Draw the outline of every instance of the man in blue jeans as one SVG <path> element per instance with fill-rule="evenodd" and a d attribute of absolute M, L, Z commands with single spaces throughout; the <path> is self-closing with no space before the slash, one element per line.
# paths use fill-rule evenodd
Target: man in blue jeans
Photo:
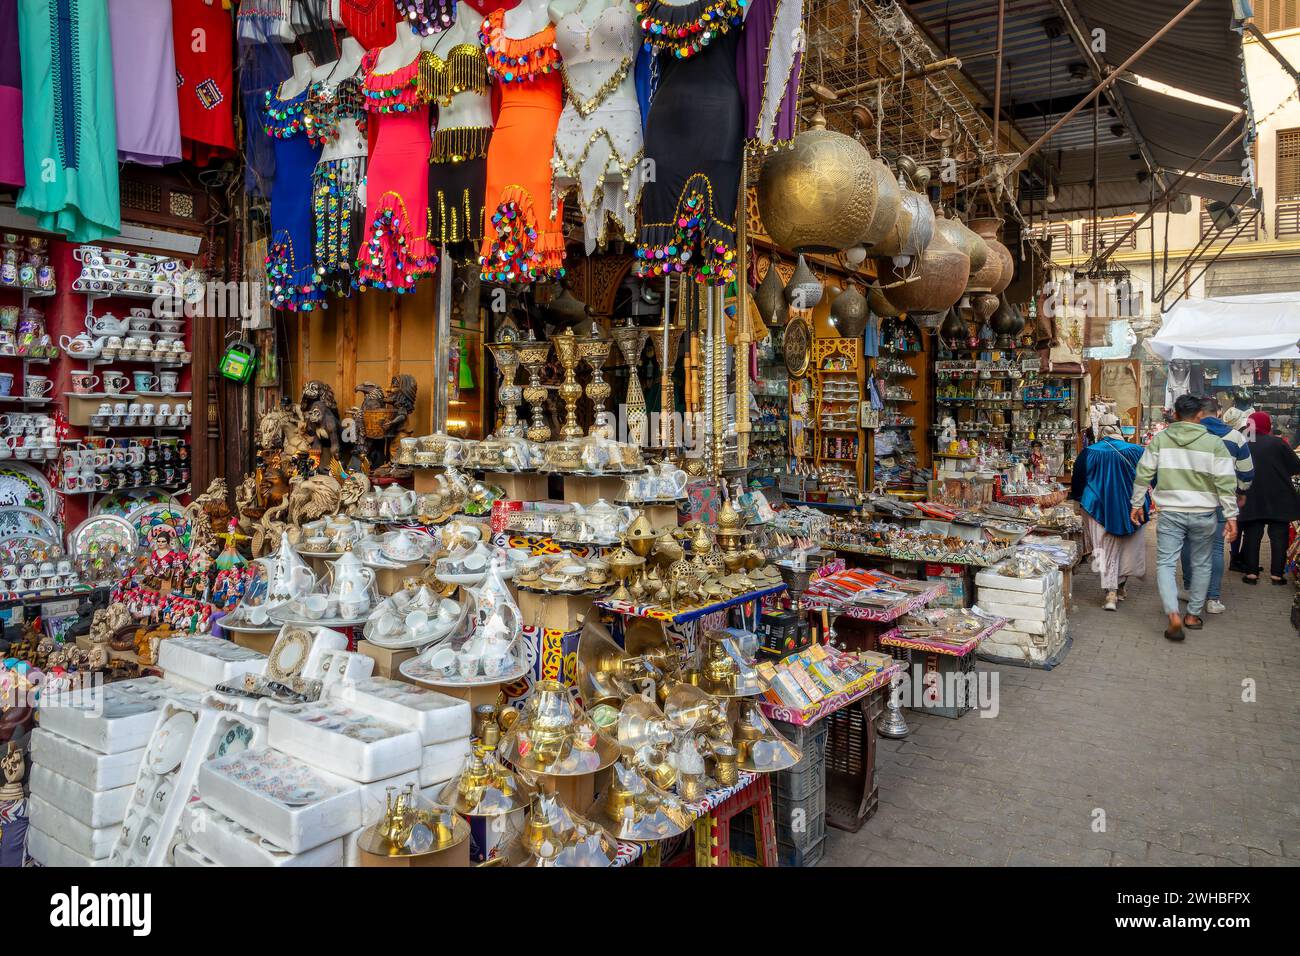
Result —
<path fill-rule="evenodd" d="M 1220 438 L 1233 456 L 1237 485 L 1237 504 L 1241 506 L 1254 478 L 1254 469 L 1249 446 L 1244 435 L 1224 420 L 1214 416 L 1218 404 L 1211 399 L 1205 399 L 1203 413 L 1199 421 L 1211 434 Z M 1226 609 L 1221 600 L 1221 585 L 1225 567 L 1223 534 L 1226 523 L 1222 508 L 1217 510 L 1218 525 L 1211 547 L 1211 567 L 1205 610 L 1212 614 L 1223 613 Z M 1185 539 L 1182 551 L 1182 575 L 1183 591 L 1190 594 L 1192 578 L 1191 543 Z"/>
<path fill-rule="evenodd" d="M 1150 439 L 1138 464 L 1130 501 L 1134 525 L 1143 523 L 1142 507 L 1149 490 L 1158 516 L 1157 532 L 1157 584 L 1168 621 L 1164 636 L 1171 641 L 1184 640 L 1184 629 L 1199 630 L 1204 626 L 1203 611 L 1210 578 L 1211 552 L 1217 529 L 1219 509 L 1225 517 L 1224 536 L 1229 542 L 1236 536 L 1238 511 L 1234 460 L 1223 441 L 1199 423 L 1203 410 L 1201 399 L 1185 394 L 1176 400 L 1174 410 L 1177 420 Z M 1185 540 L 1190 543 L 1192 576 L 1186 614 L 1180 613 L 1176 574 Z"/>

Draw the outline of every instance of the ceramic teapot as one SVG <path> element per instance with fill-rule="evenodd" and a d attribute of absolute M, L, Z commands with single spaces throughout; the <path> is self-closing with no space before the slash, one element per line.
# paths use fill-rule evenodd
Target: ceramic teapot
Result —
<path fill-rule="evenodd" d="M 64 351 L 73 356 L 86 357 L 95 357 L 100 351 L 100 342 L 87 332 L 82 332 L 74 336 L 64 335 L 59 338 L 59 345 Z"/>
<path fill-rule="evenodd" d="M 348 551 L 332 563 L 330 573 L 329 597 L 337 600 L 340 616 L 346 619 L 352 619 L 368 613 L 377 596 L 375 588 L 375 571 L 363 565 L 359 557 Z"/>
<path fill-rule="evenodd" d="M 612 541 L 630 524 L 634 516 L 634 510 L 628 506 L 613 506 L 602 498 L 598 498 L 596 502 L 587 507 L 580 514 L 593 539 Z"/>
<path fill-rule="evenodd" d="M 660 462 L 655 484 L 656 497 L 664 499 L 684 497 L 688 481 L 688 475 L 669 461 L 665 460 Z"/>
<path fill-rule="evenodd" d="M 85 319 L 85 328 L 87 332 L 100 336 L 117 335 L 124 335 L 128 330 L 128 325 L 126 321 L 118 318 L 110 313 L 99 316 L 87 315 Z"/>
<path fill-rule="evenodd" d="M 416 496 L 415 492 L 397 485 L 391 485 L 379 493 L 379 511 L 380 517 L 391 520 L 409 516 L 414 509 L 416 504 Z"/>
<path fill-rule="evenodd" d="M 315 586 L 316 580 L 315 576 L 286 536 L 282 536 L 279 547 L 274 555 L 261 558 L 256 561 L 263 569 L 267 583 L 265 603 L 268 607 L 273 607 L 293 599 L 302 597 L 311 592 Z"/>

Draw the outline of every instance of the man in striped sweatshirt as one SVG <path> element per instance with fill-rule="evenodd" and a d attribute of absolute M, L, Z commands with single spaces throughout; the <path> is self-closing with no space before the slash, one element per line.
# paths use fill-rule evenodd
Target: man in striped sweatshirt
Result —
<path fill-rule="evenodd" d="M 1237 487 L 1237 499 L 1239 508 L 1243 503 L 1244 497 L 1254 479 L 1254 468 L 1249 446 L 1243 434 L 1224 420 L 1214 416 L 1219 407 L 1214 399 L 1208 398 L 1204 400 L 1204 410 L 1200 422 L 1211 434 L 1220 438 L 1234 458 Z M 1226 609 L 1221 600 L 1221 586 L 1225 568 L 1223 530 L 1227 520 L 1219 511 L 1217 531 L 1211 547 L 1211 571 L 1205 608 L 1208 613 L 1214 614 L 1223 613 Z M 1191 544 L 1185 540 L 1182 551 L 1182 578 L 1183 590 L 1189 593 L 1192 579 Z"/>
<path fill-rule="evenodd" d="M 1202 400 L 1192 395 L 1182 395 L 1175 402 L 1176 421 L 1153 437 L 1138 463 L 1131 500 L 1133 523 L 1143 523 L 1142 506 L 1150 485 L 1155 487 L 1152 493 L 1153 509 L 1159 512 L 1157 531 L 1157 584 L 1169 623 L 1164 633 L 1170 641 L 1183 641 L 1184 629 L 1199 630 L 1204 626 L 1202 615 L 1210 578 L 1212 549 L 1218 528 L 1219 508 L 1225 520 L 1223 537 L 1230 542 L 1237 534 L 1236 462 L 1222 440 L 1208 431 L 1199 421 L 1203 414 Z M 1177 570 L 1184 541 L 1190 542 L 1192 573 L 1186 615 L 1180 614 L 1177 578 Z"/>

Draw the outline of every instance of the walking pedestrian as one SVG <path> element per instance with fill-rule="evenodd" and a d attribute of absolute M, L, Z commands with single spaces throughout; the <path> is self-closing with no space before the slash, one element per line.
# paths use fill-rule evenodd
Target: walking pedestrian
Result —
<path fill-rule="evenodd" d="M 1237 502 L 1240 509 L 1254 476 L 1253 466 L 1249 446 L 1242 433 L 1213 414 L 1219 409 L 1214 399 L 1204 399 L 1204 415 L 1199 421 L 1210 433 L 1220 438 L 1233 456 L 1237 485 Z M 1208 613 L 1215 614 L 1223 613 L 1227 608 L 1221 601 L 1221 587 L 1225 568 L 1223 534 L 1226 521 L 1221 510 L 1217 513 L 1218 525 L 1211 547 L 1211 572 L 1205 609 Z M 1182 573 L 1183 591 L 1189 593 L 1192 576 L 1191 563 L 1191 542 L 1185 539 L 1182 551 Z"/>
<path fill-rule="evenodd" d="M 1143 454 L 1143 447 L 1123 440 L 1118 417 L 1106 413 L 1098 419 L 1098 440 L 1085 447 L 1075 460 L 1072 476 L 1071 497 L 1078 500 L 1083 511 L 1084 531 L 1093 555 L 1093 568 L 1100 574 L 1105 610 L 1117 611 L 1117 601 L 1124 599 L 1128 577 L 1145 577 L 1145 543 L 1142 524 L 1133 522 L 1128 502 L 1132 492 L 1138 462 Z"/>
<path fill-rule="evenodd" d="M 1224 537 L 1230 541 L 1237 536 L 1237 512 L 1235 462 L 1223 441 L 1198 422 L 1204 411 L 1201 399 L 1189 394 L 1180 396 L 1174 403 L 1175 421 L 1154 436 L 1147 445 L 1138 464 L 1130 501 L 1132 521 L 1137 524 L 1144 522 L 1143 506 L 1149 490 L 1158 516 L 1157 531 L 1157 583 L 1168 624 L 1163 634 L 1171 641 L 1183 641 L 1185 629 L 1198 630 L 1204 627 L 1203 613 L 1209 581 L 1212 543 L 1218 526 L 1217 513 L 1221 507 L 1225 516 Z M 1192 577 L 1186 613 L 1181 615 L 1176 574 L 1184 540 L 1190 540 Z"/>
<path fill-rule="evenodd" d="M 1251 451 L 1255 466 L 1255 477 L 1241 510 L 1243 540 L 1241 558 L 1245 573 L 1242 579 L 1246 584 L 1257 585 L 1261 573 L 1260 552 L 1263 536 L 1267 532 L 1270 544 L 1270 579 L 1274 585 L 1286 584 L 1285 570 L 1289 523 L 1300 518 L 1300 499 L 1291 480 L 1293 475 L 1300 474 L 1300 458 L 1282 439 L 1272 434 L 1272 420 L 1267 413 L 1257 411 L 1248 418 L 1254 429 Z"/>
<path fill-rule="evenodd" d="M 1244 435 L 1248 425 L 1246 414 L 1240 409 L 1230 405 L 1219 416 L 1224 423 Z M 1242 544 L 1243 536 L 1240 532 L 1235 540 L 1231 541 L 1228 570 L 1240 573 L 1246 570 L 1240 559 L 1240 549 Z M 1242 496 L 1238 495 L 1239 509 L 1243 501 Z"/>

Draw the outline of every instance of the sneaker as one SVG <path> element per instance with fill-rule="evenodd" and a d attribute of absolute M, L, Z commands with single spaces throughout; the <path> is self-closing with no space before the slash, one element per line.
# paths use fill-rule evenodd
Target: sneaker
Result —
<path fill-rule="evenodd" d="M 1115 592 L 1108 592 L 1103 605 L 1103 610 L 1112 611 L 1117 611 L 1117 596 Z"/>
<path fill-rule="evenodd" d="M 1206 604 L 1206 612 L 1212 614 L 1220 614 L 1225 612 L 1226 608 L 1224 604 L 1217 600 L 1209 599 Z"/>

